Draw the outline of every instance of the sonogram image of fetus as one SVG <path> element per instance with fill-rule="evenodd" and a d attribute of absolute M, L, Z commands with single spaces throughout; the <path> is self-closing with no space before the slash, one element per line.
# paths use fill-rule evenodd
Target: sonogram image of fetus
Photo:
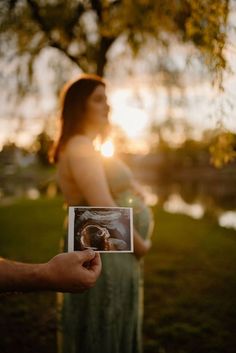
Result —
<path fill-rule="evenodd" d="M 102 227 L 96 224 L 88 224 L 81 230 L 80 234 L 80 238 L 81 246 L 84 250 L 89 248 L 95 250 L 102 251 L 111 249 L 110 248 L 109 242 L 108 240 L 110 236 L 110 234 L 108 230 L 104 227 Z"/>
<path fill-rule="evenodd" d="M 80 239 L 80 248 L 81 250 L 88 249 L 92 249 L 96 251 L 119 251 L 126 250 L 127 248 L 127 243 L 124 241 L 120 239 L 116 239 L 112 237 L 107 228 L 96 224 L 87 224 L 87 225 L 83 227 L 81 231 L 77 233 L 77 237 L 78 235 Z"/>

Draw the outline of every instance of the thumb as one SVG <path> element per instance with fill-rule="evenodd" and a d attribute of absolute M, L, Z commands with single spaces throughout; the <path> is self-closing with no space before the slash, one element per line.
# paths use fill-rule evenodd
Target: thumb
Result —
<path fill-rule="evenodd" d="M 80 261 L 81 263 L 88 262 L 94 259 L 96 254 L 93 250 L 89 249 L 87 250 L 85 250 L 78 252 L 80 257 Z"/>

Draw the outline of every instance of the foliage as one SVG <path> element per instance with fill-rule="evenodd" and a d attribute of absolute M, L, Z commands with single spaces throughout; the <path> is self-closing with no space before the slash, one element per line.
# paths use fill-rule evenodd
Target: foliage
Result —
<path fill-rule="evenodd" d="M 211 162 L 218 168 L 219 168 L 228 163 L 232 161 L 236 158 L 236 135 L 231 132 L 222 132 L 224 133 L 220 134 L 214 138 L 214 140 L 212 144 L 209 148 L 209 150 L 211 154 Z"/>
<path fill-rule="evenodd" d="M 11 60 L 17 54 L 19 59 L 18 72 L 21 76 L 27 68 L 28 75 L 32 76 L 34 60 L 44 48 L 55 48 L 82 69 L 82 71 L 93 72 L 103 75 L 107 62 L 107 52 L 118 38 L 125 36 L 134 53 L 138 52 L 148 38 L 153 37 L 156 41 L 157 48 L 162 45 L 169 45 L 168 33 L 173 35 L 182 42 L 191 42 L 203 55 L 205 62 L 214 74 L 220 74 L 226 65 L 223 50 L 226 38 L 226 28 L 228 12 L 228 0 L 186 0 L 182 1 L 172 0 L 165 1 L 143 0 L 114 0 L 110 1 L 104 0 L 69 1 L 59 0 L 7 0 L 1 3 L 1 34 L 4 41 L 1 47 L 1 55 L 6 56 L 6 44 L 15 49 L 15 53 L 11 55 Z"/>
<path fill-rule="evenodd" d="M 185 161 L 193 165 L 207 165 L 209 162 L 217 168 L 220 168 L 229 163 L 234 161 L 236 157 L 236 134 L 223 129 L 207 130 L 204 131 L 200 140 L 196 140 L 192 138 L 192 128 L 187 122 L 183 120 L 180 122 L 169 119 L 160 124 L 155 123 L 150 127 L 151 141 L 152 139 L 151 148 L 151 152 L 156 153 L 163 152 L 175 155 L 174 160 L 179 162 L 183 166 L 185 165 Z M 175 144 L 174 145 L 170 138 L 166 139 L 165 134 L 166 130 L 172 133 L 178 133 L 177 128 L 180 130 L 181 123 L 182 125 L 182 131 L 184 131 L 184 135 L 183 140 Z M 170 163 L 169 159 L 166 163 Z"/>
<path fill-rule="evenodd" d="M 227 39 L 227 22 L 229 10 L 229 0 L 168 0 L 164 1 L 146 0 L 66 0 L 5 0 L 0 3 L 0 33 L 1 37 L 0 58 L 8 65 L 2 77 L 11 77 L 11 82 L 17 81 L 17 94 L 23 94 L 32 90 L 37 91 L 35 84 L 35 62 L 45 50 L 50 48 L 55 53 L 56 61 L 51 63 L 51 67 L 56 73 L 56 91 L 66 79 L 65 72 L 70 62 L 78 69 L 85 72 L 93 72 L 103 76 L 109 63 L 109 52 L 122 37 L 124 41 L 124 53 L 130 46 L 134 55 L 138 54 L 145 45 L 156 53 L 159 63 L 157 70 L 161 70 L 172 81 L 177 79 L 169 69 L 165 59 L 158 59 L 160 53 L 159 48 L 169 48 L 175 41 L 187 44 L 198 53 L 216 82 L 221 85 L 223 72 L 227 66 L 224 50 Z M 221 139 L 211 150 L 215 160 L 218 158 L 218 166 L 223 163 L 219 161 L 230 161 L 234 156 L 233 147 L 228 137 L 228 144 L 221 149 L 222 143 Z M 159 140 L 163 142 L 162 136 Z"/>
<path fill-rule="evenodd" d="M 37 137 L 34 143 L 34 145 L 33 149 L 35 150 L 39 160 L 42 165 L 46 166 L 50 165 L 48 154 L 48 152 L 53 142 L 51 138 L 44 129 Z"/>

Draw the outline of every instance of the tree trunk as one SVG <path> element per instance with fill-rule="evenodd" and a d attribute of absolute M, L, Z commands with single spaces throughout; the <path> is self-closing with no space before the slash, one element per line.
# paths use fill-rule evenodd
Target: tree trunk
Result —
<path fill-rule="evenodd" d="M 106 56 L 109 49 L 113 42 L 114 42 L 115 38 L 108 38 L 102 37 L 101 40 L 98 52 L 97 67 L 96 71 L 97 75 L 98 75 L 102 77 L 104 76 L 104 70 L 107 62 L 107 58 Z"/>

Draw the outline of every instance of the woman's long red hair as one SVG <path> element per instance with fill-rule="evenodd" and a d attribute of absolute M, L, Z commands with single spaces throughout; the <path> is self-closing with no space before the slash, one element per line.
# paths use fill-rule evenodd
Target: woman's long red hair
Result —
<path fill-rule="evenodd" d="M 52 164 L 58 161 L 59 152 L 65 145 L 71 137 L 79 133 L 83 133 L 85 124 L 85 116 L 86 102 L 88 98 L 92 93 L 97 86 L 101 85 L 105 86 L 105 83 L 102 78 L 96 75 L 90 74 L 81 75 L 77 80 L 72 82 L 68 82 L 63 88 L 61 94 L 61 102 L 60 125 L 60 132 L 58 140 L 54 144 L 52 148 L 49 152 L 49 158 Z"/>

